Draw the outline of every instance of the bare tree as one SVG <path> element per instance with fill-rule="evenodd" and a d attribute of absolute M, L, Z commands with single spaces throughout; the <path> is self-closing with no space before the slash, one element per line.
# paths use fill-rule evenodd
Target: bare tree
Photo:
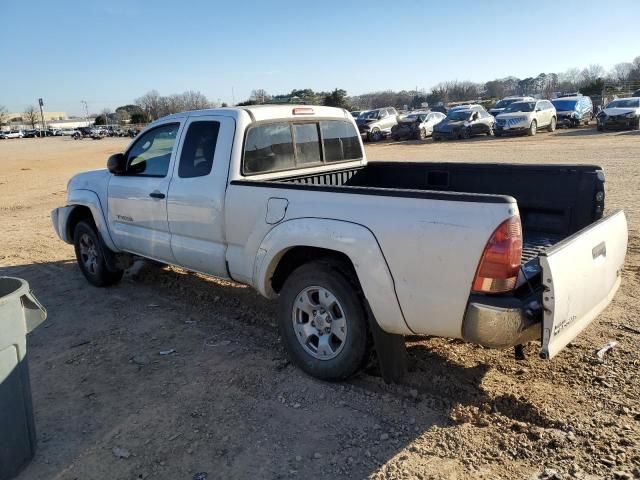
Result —
<path fill-rule="evenodd" d="M 151 119 L 156 119 L 162 117 L 162 99 L 159 94 L 156 90 L 152 90 L 147 93 L 134 101 Z"/>
<path fill-rule="evenodd" d="M 622 82 L 628 80 L 631 73 L 634 69 L 634 65 L 628 62 L 619 63 L 614 66 L 610 74 L 614 81 Z"/>
<path fill-rule="evenodd" d="M 594 82 L 600 78 L 603 78 L 605 74 L 605 69 L 601 65 L 597 64 L 592 64 L 587 67 L 583 69 L 581 73 L 581 77 L 582 81 L 586 84 L 590 84 Z"/>
<path fill-rule="evenodd" d="M 37 124 L 39 120 L 39 113 L 37 109 L 33 105 L 29 105 L 31 106 L 26 107 L 23 113 L 22 117 L 24 121 L 30 125 L 32 129 L 35 129 Z"/>
<path fill-rule="evenodd" d="M 263 89 L 256 89 L 251 92 L 251 94 L 250 99 L 256 102 L 257 103 L 264 103 L 269 100 L 271 98 L 269 94 Z"/>
<path fill-rule="evenodd" d="M 0 105 L 0 126 L 3 126 L 6 122 L 8 118 L 8 113 L 6 107 L 2 105 Z"/>

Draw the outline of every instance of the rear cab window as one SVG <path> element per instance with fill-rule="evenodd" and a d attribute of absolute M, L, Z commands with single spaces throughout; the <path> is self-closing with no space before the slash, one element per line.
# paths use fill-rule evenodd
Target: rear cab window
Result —
<path fill-rule="evenodd" d="M 285 121 L 261 124 L 249 127 L 245 139 L 242 167 L 243 176 L 289 170 L 310 166 L 320 166 L 324 164 L 363 159 L 363 154 L 358 133 L 353 124 L 342 120 L 322 120 L 311 122 L 301 122 Z"/>

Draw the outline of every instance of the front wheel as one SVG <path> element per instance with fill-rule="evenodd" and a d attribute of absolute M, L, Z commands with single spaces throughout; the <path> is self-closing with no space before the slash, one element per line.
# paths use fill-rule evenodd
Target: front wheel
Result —
<path fill-rule="evenodd" d="M 550 131 L 548 132 L 554 132 L 556 129 L 556 118 L 554 117 L 552 117 L 548 130 Z"/>
<path fill-rule="evenodd" d="M 536 120 L 533 120 L 530 125 L 529 129 L 527 131 L 527 135 L 532 136 L 536 135 L 537 131 L 537 124 Z"/>
<path fill-rule="evenodd" d="M 280 293 L 279 310 L 279 329 L 290 357 L 297 366 L 307 373 L 319 379 L 333 381 L 346 379 L 353 374 L 361 367 L 366 356 L 368 341 L 367 318 L 353 281 L 343 270 L 320 262 L 312 262 L 299 267 L 287 278 Z"/>
<path fill-rule="evenodd" d="M 471 136 L 471 129 L 469 128 L 463 128 L 461 134 L 461 138 L 464 139 L 469 139 Z"/>
<path fill-rule="evenodd" d="M 424 128 L 422 128 L 418 131 L 417 135 L 417 139 L 420 140 L 424 140 L 428 137 Z"/>
<path fill-rule="evenodd" d="M 382 139 L 382 135 L 381 131 L 377 128 L 375 128 L 370 132 L 368 134 L 368 140 L 371 142 L 377 142 L 381 140 Z"/>
<path fill-rule="evenodd" d="M 74 232 L 74 245 L 77 262 L 85 278 L 93 285 L 99 287 L 103 287 L 113 285 L 120 281 L 123 275 L 123 270 L 111 271 L 107 266 L 105 259 L 103 248 L 107 248 L 102 246 L 94 226 L 86 221 L 80 221 L 76 226 Z"/>

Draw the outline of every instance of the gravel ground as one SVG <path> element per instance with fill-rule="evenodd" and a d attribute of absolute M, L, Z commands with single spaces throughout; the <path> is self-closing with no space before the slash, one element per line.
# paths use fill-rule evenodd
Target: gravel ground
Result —
<path fill-rule="evenodd" d="M 640 386 L 637 377 L 640 341 L 640 163 L 640 132 L 599 133 L 589 128 L 510 139 L 478 138 L 469 141 L 380 143 L 366 147 L 372 160 L 425 160 L 601 164 L 607 175 L 607 210 L 626 209 L 631 236 L 622 286 L 612 305 L 571 345 L 549 363 L 537 360 L 535 344 L 527 347 L 527 359 L 516 362 L 511 351 L 495 351 L 447 339 L 408 338 L 411 370 L 405 385 L 387 386 L 372 369 L 340 384 L 323 383 L 305 375 L 288 363 L 275 329 L 275 307 L 245 286 L 139 261 L 118 286 L 106 289 L 90 288 L 75 265 L 72 247 L 57 240 L 49 222 L 49 210 L 64 203 L 66 182 L 74 172 L 103 166 L 109 154 L 124 149 L 126 139 L 72 141 L 63 137 L 0 141 L 0 274 L 26 278 L 49 311 L 49 318 L 29 339 L 30 365 L 38 438 L 38 454 L 19 479 L 165 479 L 220 478 L 284 478 L 553 479 L 640 478 Z M 600 361 L 594 352 L 611 339 L 620 343 Z"/>

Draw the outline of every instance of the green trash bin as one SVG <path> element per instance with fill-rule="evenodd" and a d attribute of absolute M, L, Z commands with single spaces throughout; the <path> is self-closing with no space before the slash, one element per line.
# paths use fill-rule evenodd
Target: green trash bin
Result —
<path fill-rule="evenodd" d="M 35 452 L 36 440 L 26 348 L 26 335 L 46 319 L 46 311 L 34 296 L 25 280 L 9 277 L 0 277 L 0 480 L 12 479 L 26 463 L 31 460 Z"/>

